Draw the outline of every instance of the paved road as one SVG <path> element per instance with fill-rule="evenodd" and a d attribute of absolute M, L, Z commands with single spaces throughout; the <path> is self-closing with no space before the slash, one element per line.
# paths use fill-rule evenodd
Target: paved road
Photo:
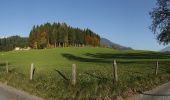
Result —
<path fill-rule="evenodd" d="M 144 92 L 140 93 L 142 94 L 136 95 L 126 100 L 170 100 L 170 82 L 165 84 L 164 84 L 154 89 L 149 91 Z"/>
<path fill-rule="evenodd" d="M 33 96 L 27 93 L 16 89 L 1 83 L 0 84 L 0 100 L 42 100 L 44 99 L 34 96 Z"/>

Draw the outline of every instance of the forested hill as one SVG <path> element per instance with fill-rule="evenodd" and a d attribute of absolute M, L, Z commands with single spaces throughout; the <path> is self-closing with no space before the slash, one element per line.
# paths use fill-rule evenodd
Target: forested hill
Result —
<path fill-rule="evenodd" d="M 100 44 L 102 47 L 106 47 L 115 49 L 120 50 L 134 50 L 130 47 L 127 47 L 114 43 L 111 41 L 105 38 L 101 38 L 100 43 Z"/>
<path fill-rule="evenodd" d="M 76 47 L 85 46 L 100 46 L 100 36 L 93 32 L 92 30 L 88 29 L 72 28 L 74 27 L 69 26 L 65 23 L 52 23 L 54 24 L 49 23 L 45 23 L 45 24 L 33 26 L 33 27 L 30 33 L 29 38 L 30 42 L 30 46 L 33 48 L 37 48 L 39 49 L 43 48 L 60 47 L 65 47 L 72 46 Z"/>
<path fill-rule="evenodd" d="M 12 50 L 16 47 L 23 47 L 21 48 L 28 47 L 29 46 L 29 42 L 27 37 L 13 36 L 9 37 L 4 38 L 6 37 L 3 38 L 0 38 L 0 51 L 8 51 Z"/>
<path fill-rule="evenodd" d="M 88 46 L 92 46 L 97 47 L 95 46 L 100 46 L 100 36 L 95 33 L 91 30 L 87 28 L 87 29 L 74 28 L 70 26 L 65 23 L 52 23 L 54 24 L 48 23 L 44 23 L 46 24 L 38 25 L 34 25 L 30 32 L 29 37 L 12 36 L 10 37 L 0 37 L 0 51 L 8 51 L 12 50 L 16 47 L 22 47 L 20 48 L 28 47 L 28 46 L 33 48 L 34 49 L 52 48 L 59 47 L 77 47 Z"/>
<path fill-rule="evenodd" d="M 74 28 L 64 23 L 52 23 L 54 24 L 48 23 L 44 23 L 46 24 L 38 25 L 34 25 L 30 32 L 29 37 L 12 36 L 10 37 L 2 38 L 1 36 L 0 41 L 0 51 L 7 51 L 14 50 L 15 47 L 20 47 L 22 48 L 31 47 L 34 49 L 52 48 L 59 47 L 76 47 L 91 46 L 96 47 L 100 46 L 104 47 L 108 47 L 116 49 L 125 49 L 116 44 L 112 43 L 111 43 L 108 41 L 106 41 L 90 29 L 86 29 Z M 105 40 L 107 40 L 106 38 Z"/>
<path fill-rule="evenodd" d="M 159 52 L 170 52 L 170 46 L 168 46 L 166 47 Z"/>

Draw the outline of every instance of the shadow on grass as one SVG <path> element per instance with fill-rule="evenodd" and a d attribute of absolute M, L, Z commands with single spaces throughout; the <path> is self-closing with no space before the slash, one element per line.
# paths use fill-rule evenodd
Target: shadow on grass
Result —
<path fill-rule="evenodd" d="M 76 56 L 72 54 L 65 53 L 61 55 L 69 60 L 75 60 L 81 62 L 87 62 L 100 63 L 109 63 L 113 62 L 107 59 L 102 59 L 92 58 L 88 58 Z"/>
<path fill-rule="evenodd" d="M 4 63 L 0 63 L 0 68 L 4 66 L 6 66 L 6 64 Z"/>
<path fill-rule="evenodd" d="M 148 52 L 144 52 L 142 53 L 119 53 L 115 54 L 111 53 L 94 53 L 96 54 L 89 53 L 83 54 L 87 57 L 82 57 L 67 53 L 63 53 L 62 56 L 70 60 L 74 60 L 82 62 L 87 62 L 102 63 L 109 63 L 114 62 L 111 60 L 116 59 L 126 59 L 135 60 L 139 59 L 137 60 L 144 59 L 170 59 L 170 53 L 164 53 Z M 134 63 L 137 61 L 127 62 L 126 61 L 123 63 Z M 149 61 L 148 63 L 150 63 Z"/>
<path fill-rule="evenodd" d="M 69 81 L 69 79 L 60 71 L 56 69 L 55 70 L 64 80 Z"/>
<path fill-rule="evenodd" d="M 64 53 L 61 55 L 69 60 L 77 61 L 81 62 L 85 62 L 100 63 L 112 63 L 113 61 L 113 59 L 120 59 L 118 58 L 123 59 L 131 59 L 131 61 L 121 61 L 121 60 L 116 63 L 119 64 L 124 64 L 125 66 L 127 65 L 136 66 L 138 64 L 143 64 L 143 66 L 147 65 L 149 69 L 145 69 L 148 70 L 153 70 L 153 71 L 155 70 L 156 62 L 157 61 L 146 61 L 140 60 L 142 61 L 136 61 L 136 59 L 158 59 L 156 58 L 161 59 L 170 59 L 170 53 L 160 53 L 151 52 L 147 53 L 135 53 L 123 54 L 119 54 L 103 53 L 99 53 L 91 54 L 89 53 L 83 54 L 88 57 L 82 57 L 67 53 Z M 168 61 L 159 61 L 159 70 L 170 74 L 170 62 Z M 138 72 L 132 72 L 135 73 L 142 74 L 144 73 Z M 124 70 L 127 72 L 128 72 L 128 70 Z M 132 64 L 134 65 L 131 65 Z"/>
<path fill-rule="evenodd" d="M 89 53 L 83 54 L 86 56 L 92 57 L 95 58 L 110 59 L 114 59 L 112 58 L 117 59 L 170 59 L 170 53 L 163 53 L 149 52 L 145 52 L 143 53 L 119 53 L 115 54 L 111 53 L 94 53 L 96 54 Z"/>
<path fill-rule="evenodd" d="M 11 63 L 8 63 L 8 72 L 11 73 L 15 71 L 17 69 L 15 67 L 11 66 Z M 6 71 L 6 63 L 2 62 L 4 63 L 0 63 L 0 72 Z"/>
<path fill-rule="evenodd" d="M 6 67 L 6 63 L 0 63 L 0 71 L 3 71 Z"/>

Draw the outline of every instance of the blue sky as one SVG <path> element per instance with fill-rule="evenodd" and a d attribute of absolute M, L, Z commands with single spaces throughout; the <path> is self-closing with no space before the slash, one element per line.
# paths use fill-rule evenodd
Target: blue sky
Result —
<path fill-rule="evenodd" d="M 148 13 L 155 5 L 156 0 L 0 0 L 0 36 L 8 36 L 17 34 L 23 36 L 28 36 L 31 29 L 33 25 L 42 24 L 46 22 L 65 22 L 70 25 L 74 27 L 85 28 L 89 28 L 100 35 L 101 37 L 105 37 L 114 42 L 122 45 L 131 47 L 135 49 L 152 50 L 159 50 L 165 47 L 156 41 L 155 37 L 148 27 L 149 27 L 151 23 L 151 19 Z"/>

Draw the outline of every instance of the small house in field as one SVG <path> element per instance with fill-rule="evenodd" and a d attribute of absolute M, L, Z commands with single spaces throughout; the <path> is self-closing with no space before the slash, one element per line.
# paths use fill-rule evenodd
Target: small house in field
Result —
<path fill-rule="evenodd" d="M 14 51 L 15 50 L 16 51 L 20 50 L 20 47 L 15 47 Z"/>
<path fill-rule="evenodd" d="M 18 47 L 14 47 L 16 48 L 13 50 L 18 51 L 27 50 L 25 51 L 32 49 L 30 47 L 22 48 Z"/>

